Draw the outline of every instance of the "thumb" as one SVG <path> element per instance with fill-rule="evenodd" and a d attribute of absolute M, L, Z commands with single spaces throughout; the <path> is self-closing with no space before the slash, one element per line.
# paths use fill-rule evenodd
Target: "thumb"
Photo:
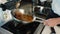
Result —
<path fill-rule="evenodd" d="M 44 24 L 44 25 L 48 25 L 47 21 L 45 19 Z"/>

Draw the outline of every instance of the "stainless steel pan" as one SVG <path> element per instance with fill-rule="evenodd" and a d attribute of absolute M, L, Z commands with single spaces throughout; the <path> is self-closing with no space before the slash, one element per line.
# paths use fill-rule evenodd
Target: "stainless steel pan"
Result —
<path fill-rule="evenodd" d="M 33 14 L 32 15 L 33 19 L 32 22 L 37 21 L 37 22 L 41 22 L 42 23 L 44 19 L 37 17 Z M 16 11 L 12 11 L 11 13 L 14 20 L 20 22 L 22 21 L 24 23 L 28 23 L 30 22 L 20 20 L 15 17 L 14 12 Z M 21 13 L 26 14 L 23 9 L 18 9 Z M 16 10 L 15 8 L 14 10 Z"/>

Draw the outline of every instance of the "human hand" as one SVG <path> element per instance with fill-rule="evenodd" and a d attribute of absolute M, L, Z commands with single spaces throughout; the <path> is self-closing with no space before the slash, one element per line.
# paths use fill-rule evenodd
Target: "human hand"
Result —
<path fill-rule="evenodd" d="M 60 24 L 60 18 L 50 18 L 52 19 L 48 19 L 44 21 L 44 25 L 46 25 L 52 27 L 56 26 L 56 25 Z"/>

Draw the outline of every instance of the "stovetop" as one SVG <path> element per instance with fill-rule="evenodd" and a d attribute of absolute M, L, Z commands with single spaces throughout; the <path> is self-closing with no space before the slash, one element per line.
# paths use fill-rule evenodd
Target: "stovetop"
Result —
<path fill-rule="evenodd" d="M 12 21 L 10 21 L 8 22 L 1 27 L 13 33 L 14 34 L 33 34 L 37 28 L 40 23 L 39 22 L 35 22 L 35 21 L 31 23 L 27 24 L 19 23 L 15 28 L 14 23 L 16 22 Z"/>

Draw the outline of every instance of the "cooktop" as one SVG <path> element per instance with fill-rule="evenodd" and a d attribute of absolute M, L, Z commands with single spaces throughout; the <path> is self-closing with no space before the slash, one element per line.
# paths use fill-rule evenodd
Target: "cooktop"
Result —
<path fill-rule="evenodd" d="M 13 21 L 14 20 L 10 21 L 3 25 L 2 28 L 3 28 L 13 33 L 14 34 L 33 34 L 37 28 L 40 23 L 35 21 L 31 23 L 28 24 L 18 23 L 16 27 L 14 24 L 16 23 Z"/>

